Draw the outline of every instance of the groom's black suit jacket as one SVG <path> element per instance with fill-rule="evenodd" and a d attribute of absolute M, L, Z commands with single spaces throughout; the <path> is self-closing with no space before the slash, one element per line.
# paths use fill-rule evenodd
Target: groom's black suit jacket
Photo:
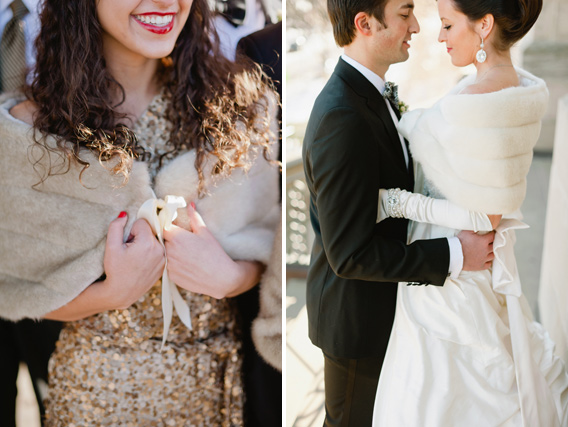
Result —
<path fill-rule="evenodd" d="M 447 277 L 449 264 L 449 251 L 447 239 L 423 240 L 406 246 L 408 221 L 401 219 L 387 219 L 376 225 L 379 188 L 400 188 L 413 191 L 413 175 L 406 167 L 399 137 L 385 102 L 376 88 L 355 68 L 340 59 L 333 74 L 316 101 L 309 120 L 304 141 L 303 154 L 305 173 L 310 193 L 310 214 L 315 236 L 307 282 L 307 306 L 309 322 L 309 336 L 314 344 L 333 356 L 349 358 L 384 357 L 394 317 L 398 281 L 421 282 L 442 285 Z"/>

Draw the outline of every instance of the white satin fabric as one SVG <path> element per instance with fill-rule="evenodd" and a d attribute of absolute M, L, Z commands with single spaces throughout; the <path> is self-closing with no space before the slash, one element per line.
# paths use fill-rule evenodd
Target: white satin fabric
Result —
<path fill-rule="evenodd" d="M 495 259 L 491 270 L 480 272 L 462 272 L 457 280 L 448 279 L 443 287 L 433 286 L 408 286 L 404 283 L 399 284 L 395 320 L 376 395 L 373 427 L 451 427 L 506 426 L 547 427 L 568 426 L 568 376 L 560 359 L 554 355 L 554 344 L 542 326 L 533 320 L 529 307 L 522 293 L 514 253 L 515 230 L 528 227 L 516 216 L 503 219 L 497 230 L 494 245 Z M 454 236 L 457 232 L 449 228 L 421 223 L 411 223 L 410 240 Z"/>
<path fill-rule="evenodd" d="M 182 197 L 167 195 L 164 200 L 156 198 L 149 199 L 143 203 L 138 212 L 137 218 L 145 219 L 149 224 L 165 251 L 165 246 L 163 238 L 163 231 L 168 230 L 177 216 L 177 209 L 187 206 L 185 201 Z M 176 285 L 169 278 L 167 270 L 167 253 L 166 260 L 162 278 L 162 309 L 164 321 L 163 329 L 162 350 L 163 350 L 167 337 L 173 314 L 173 308 L 174 306 L 179 317 L 183 324 L 191 330 L 192 326 L 189 306 L 179 292 Z"/>

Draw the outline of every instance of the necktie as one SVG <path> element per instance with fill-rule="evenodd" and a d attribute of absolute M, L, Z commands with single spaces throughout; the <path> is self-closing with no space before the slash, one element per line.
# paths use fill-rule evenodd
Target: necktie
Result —
<path fill-rule="evenodd" d="M 383 97 L 389 101 L 395 112 L 395 113 L 399 113 L 398 86 L 392 82 L 387 81 L 385 84 L 385 89 L 383 93 Z"/>
<path fill-rule="evenodd" d="M 216 10 L 224 16 L 232 25 L 236 27 L 243 24 L 246 12 L 246 0 L 218 0 L 215 2 Z"/>
<path fill-rule="evenodd" d="M 23 18 L 28 12 L 28 10 L 21 0 L 15 0 L 9 5 L 13 13 L 13 17 L 7 24 L 4 30 L 0 44 L 0 91 L 8 91 L 16 89 L 20 87 L 24 84 L 26 71 L 25 52 L 25 39 Z"/>
<path fill-rule="evenodd" d="M 383 93 L 383 97 L 388 100 L 392 107 L 394 113 L 398 120 L 402 119 L 401 118 L 401 114 L 399 108 L 398 87 L 396 84 L 387 81 L 385 84 L 385 89 Z M 406 148 L 407 153 L 411 153 L 410 152 L 408 141 L 399 134 L 399 138 L 403 141 Z M 408 170 L 412 172 L 413 167 L 412 164 L 412 158 L 408 155 L 408 162 L 407 166 Z"/>

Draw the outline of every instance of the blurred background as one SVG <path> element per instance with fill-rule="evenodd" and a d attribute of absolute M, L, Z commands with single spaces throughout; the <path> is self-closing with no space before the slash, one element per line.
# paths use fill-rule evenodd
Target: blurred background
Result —
<path fill-rule="evenodd" d="M 323 397 L 323 358 L 320 350 L 312 345 L 307 336 L 307 318 L 305 306 L 305 280 L 313 236 L 308 214 L 309 198 L 302 168 L 301 149 L 304 132 L 314 101 L 333 71 L 342 51 L 335 44 L 326 10 L 326 2 L 322 0 L 288 0 L 286 4 L 286 129 L 286 228 L 286 306 L 287 355 L 286 364 L 286 426 L 307 426 L 322 425 L 324 416 Z M 541 273 L 542 265 L 566 253 L 566 261 L 553 263 L 556 267 L 564 265 L 568 259 L 568 214 L 568 176 L 565 165 L 568 159 L 568 97 L 568 27 L 562 24 L 568 19 L 568 0 L 546 0 L 541 14 L 533 30 L 513 48 L 513 63 L 546 80 L 551 96 L 528 180 L 527 196 L 522 210 L 530 229 L 517 233 L 516 255 L 524 291 L 536 317 L 541 318 L 539 311 L 539 287 L 542 298 L 556 299 L 555 288 L 563 285 L 549 268 Z M 452 66 L 444 45 L 437 42 L 440 24 L 435 0 L 414 0 L 415 12 L 421 27 L 420 33 L 412 37 L 409 61 L 391 67 L 385 78 L 399 84 L 399 97 L 411 108 L 428 107 L 450 90 L 462 77 L 475 71 L 473 66 L 460 69 Z M 558 345 L 568 328 L 568 322 L 553 318 L 555 332 L 545 323 Z M 554 195 L 547 210 L 549 189 L 552 185 Z"/>

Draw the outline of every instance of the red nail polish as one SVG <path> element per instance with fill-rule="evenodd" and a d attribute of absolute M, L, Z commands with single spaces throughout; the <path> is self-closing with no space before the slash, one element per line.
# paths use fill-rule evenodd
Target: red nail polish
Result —
<path fill-rule="evenodd" d="M 196 203 L 192 202 L 190 204 L 193 209 L 195 210 L 196 208 L 195 204 Z"/>
<path fill-rule="evenodd" d="M 118 218 L 122 218 L 126 216 L 128 214 L 124 211 L 121 211 L 119 215 L 118 214 Z"/>

